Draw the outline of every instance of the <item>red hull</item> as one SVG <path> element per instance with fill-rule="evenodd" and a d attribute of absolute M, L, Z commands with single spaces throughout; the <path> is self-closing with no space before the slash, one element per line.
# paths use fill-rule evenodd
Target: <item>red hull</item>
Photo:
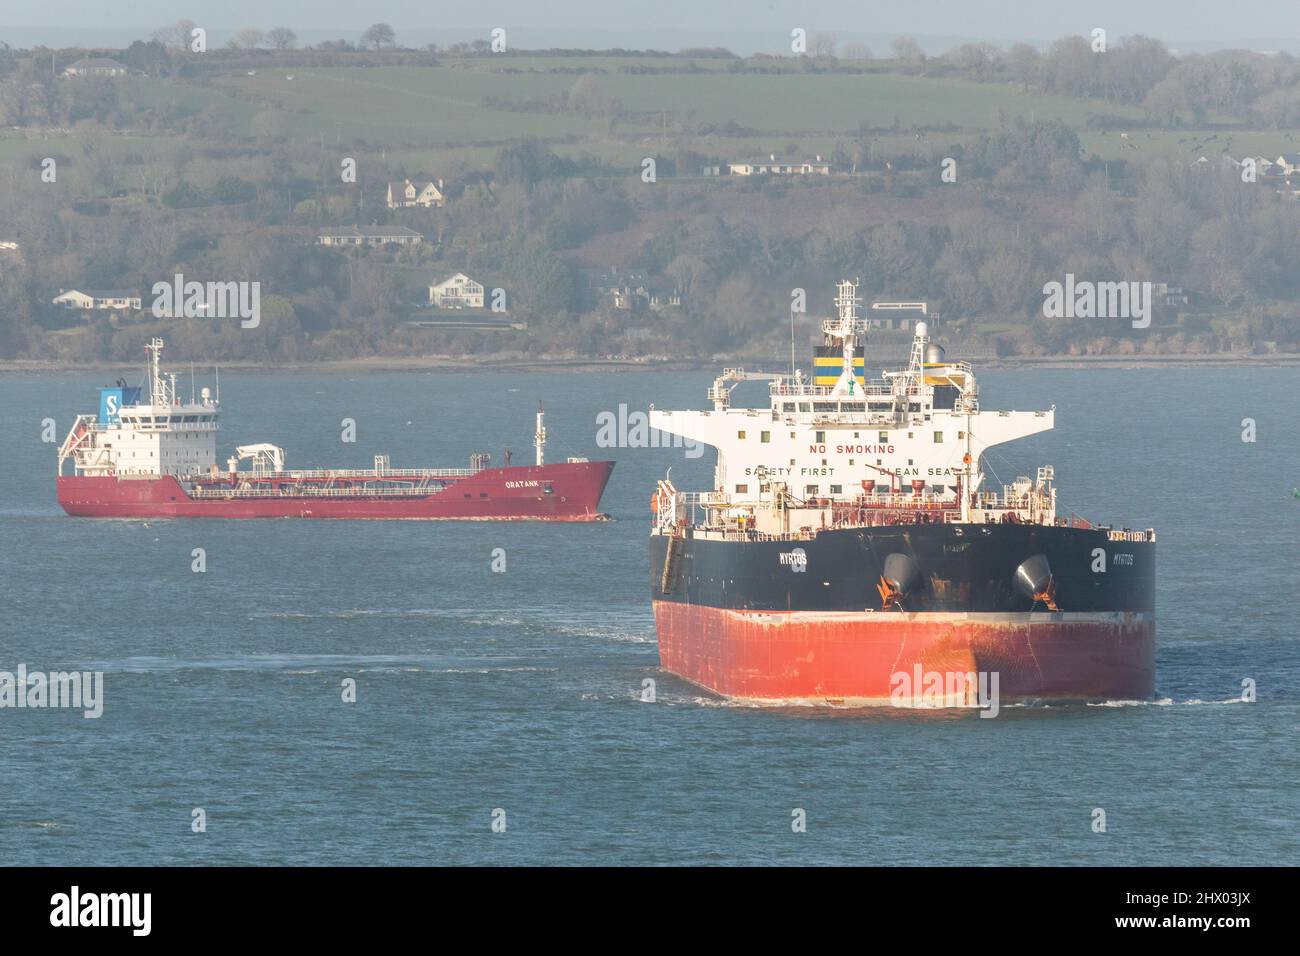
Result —
<path fill-rule="evenodd" d="M 998 673 L 1000 700 L 1148 700 L 1154 696 L 1154 616 L 1140 613 L 1025 613 L 1021 614 L 745 612 L 656 600 L 654 607 L 662 666 L 670 672 L 726 697 L 772 703 L 795 702 L 862 704 L 890 704 L 892 692 L 905 683 L 896 675 Z"/>
<path fill-rule="evenodd" d="M 348 519 L 589 521 L 603 518 L 597 507 L 615 463 L 598 461 L 486 469 L 449 485 L 442 490 L 423 497 L 324 496 L 290 495 L 267 497 L 190 498 L 176 478 L 57 477 L 58 502 L 69 515 L 85 517 L 138 518 L 210 517 L 217 518 L 275 518 L 292 517 Z M 543 492 L 543 483 L 551 485 L 552 493 Z"/>

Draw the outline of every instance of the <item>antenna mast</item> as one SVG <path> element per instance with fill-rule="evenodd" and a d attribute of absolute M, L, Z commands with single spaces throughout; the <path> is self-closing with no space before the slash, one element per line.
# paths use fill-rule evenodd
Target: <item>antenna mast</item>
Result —
<path fill-rule="evenodd" d="M 865 332 L 864 323 L 857 318 L 857 308 L 860 300 L 857 294 L 858 281 L 845 280 L 838 283 L 835 302 L 838 312 L 838 318 L 823 320 L 823 329 L 828 345 L 833 344 L 833 340 L 838 339 L 842 348 L 843 364 L 841 374 L 832 391 L 834 395 L 853 395 L 857 384 L 854 366 L 857 337 Z"/>
<path fill-rule="evenodd" d="M 539 401 L 539 408 L 536 417 L 535 444 L 536 454 L 536 465 L 540 467 L 544 464 L 544 450 L 546 442 L 546 430 L 544 424 L 544 410 L 542 405 Z"/>
<path fill-rule="evenodd" d="M 160 354 L 164 345 L 162 338 L 155 337 L 144 346 L 148 354 L 148 375 L 150 391 L 150 403 L 154 406 L 165 406 L 170 404 L 167 395 L 167 387 L 160 370 Z"/>

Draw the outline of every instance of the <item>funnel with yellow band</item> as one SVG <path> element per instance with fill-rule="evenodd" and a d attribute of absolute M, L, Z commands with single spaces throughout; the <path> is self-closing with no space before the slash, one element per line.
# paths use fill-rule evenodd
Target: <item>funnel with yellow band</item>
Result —
<path fill-rule="evenodd" d="M 839 380 L 844 366 L 843 351 L 838 345 L 815 346 L 813 361 L 813 384 L 817 386 L 833 387 Z M 855 355 L 853 361 L 854 376 L 860 386 L 865 386 L 865 371 L 864 356 Z"/>

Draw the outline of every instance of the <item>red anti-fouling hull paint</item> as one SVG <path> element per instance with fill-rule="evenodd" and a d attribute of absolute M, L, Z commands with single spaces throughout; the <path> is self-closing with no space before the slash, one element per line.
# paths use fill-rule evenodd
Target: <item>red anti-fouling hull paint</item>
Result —
<path fill-rule="evenodd" d="M 1154 615 L 1135 612 L 1051 613 L 749 612 L 655 600 L 654 607 L 662 668 L 716 693 L 732 698 L 768 702 L 890 703 L 891 691 L 903 683 L 894 675 L 937 674 L 998 673 L 1000 700 L 1150 700 L 1154 695 Z"/>
<path fill-rule="evenodd" d="M 584 521 L 603 517 L 598 511 L 599 502 L 614 466 L 613 461 L 566 463 L 486 469 L 426 496 L 366 497 L 293 495 L 262 497 L 192 498 L 176 478 L 57 477 L 58 502 L 70 516 L 125 518 L 210 517 L 219 518 L 277 518 L 288 517 L 354 519 L 529 520 Z"/>

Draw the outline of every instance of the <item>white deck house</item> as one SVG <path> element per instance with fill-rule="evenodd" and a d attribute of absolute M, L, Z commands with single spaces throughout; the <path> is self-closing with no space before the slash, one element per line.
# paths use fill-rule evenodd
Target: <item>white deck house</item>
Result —
<path fill-rule="evenodd" d="M 442 180 L 422 182 L 407 180 L 399 182 L 389 182 L 387 188 L 387 205 L 390 209 L 417 207 L 431 208 L 444 206 L 446 201 Z"/>
<path fill-rule="evenodd" d="M 467 308 L 482 309 L 485 305 L 485 287 L 463 273 L 457 273 L 429 287 L 429 300 L 431 305 L 440 308 Z"/>
<path fill-rule="evenodd" d="M 142 306 L 142 297 L 128 290 L 94 290 L 82 291 L 74 290 L 61 290 L 60 294 L 53 299 L 52 303 L 69 309 L 90 310 L 140 310 Z"/>
<path fill-rule="evenodd" d="M 321 230 L 317 236 L 317 242 L 322 245 L 331 246 L 379 246 L 387 244 L 410 245 L 418 244 L 424 237 L 419 233 L 405 227 L 383 226 L 373 226 L 365 227 L 349 226 Z"/>

